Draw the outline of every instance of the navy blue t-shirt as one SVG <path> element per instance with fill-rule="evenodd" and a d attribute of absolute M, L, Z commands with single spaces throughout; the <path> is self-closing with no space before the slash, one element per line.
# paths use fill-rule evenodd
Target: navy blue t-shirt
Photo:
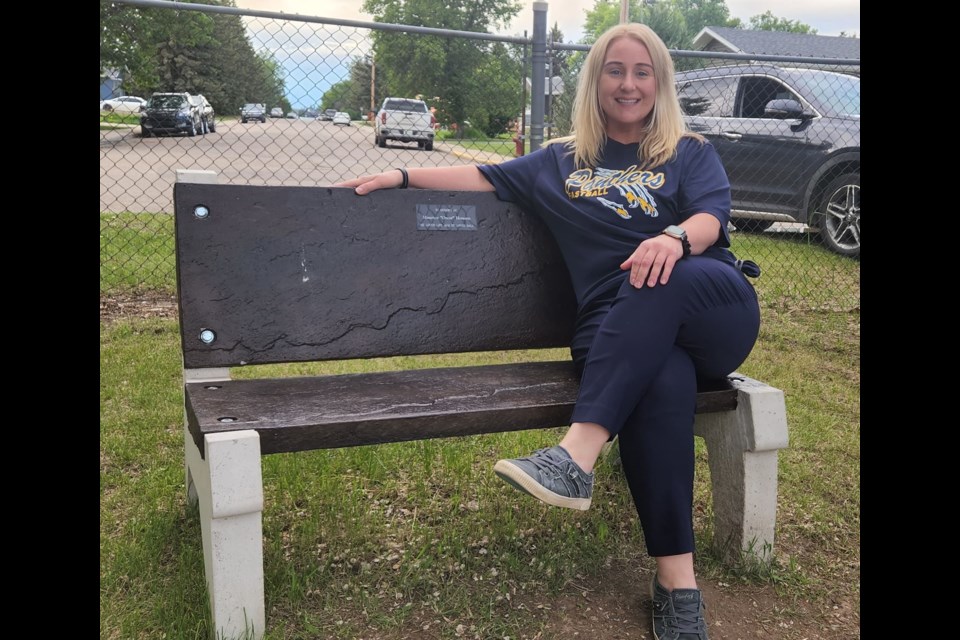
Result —
<path fill-rule="evenodd" d="M 684 136 L 679 143 L 675 158 L 654 169 L 638 170 L 638 144 L 623 144 L 610 140 L 605 146 L 602 159 L 596 168 L 576 169 L 571 151 L 563 144 L 553 144 L 531 154 L 496 165 L 485 165 L 478 167 L 495 188 L 498 198 L 539 214 L 554 235 L 570 272 L 580 309 L 599 296 L 609 295 L 614 287 L 619 287 L 626 273 L 618 266 L 631 255 L 642 241 L 656 235 L 667 226 L 678 224 L 695 214 L 705 212 L 718 218 L 722 230 L 719 240 L 702 254 L 734 264 L 735 258 L 730 252 L 727 231 L 731 203 L 729 182 L 718 156 L 711 144 Z"/>

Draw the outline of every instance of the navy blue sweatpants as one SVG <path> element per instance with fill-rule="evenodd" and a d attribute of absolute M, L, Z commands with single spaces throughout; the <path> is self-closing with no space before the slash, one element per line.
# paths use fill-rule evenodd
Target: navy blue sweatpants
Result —
<path fill-rule="evenodd" d="M 591 305 L 580 317 L 571 350 L 581 376 L 581 387 L 571 422 L 597 422 L 613 435 L 619 434 L 623 466 L 642 525 L 649 555 L 656 557 L 694 552 L 692 513 L 694 466 L 694 417 L 698 379 L 720 378 L 732 372 L 746 359 L 757 338 L 760 319 L 756 292 L 741 272 L 733 266 L 712 258 L 693 256 L 678 261 L 667 284 L 638 289 L 629 284 L 627 271 L 616 295 Z"/>

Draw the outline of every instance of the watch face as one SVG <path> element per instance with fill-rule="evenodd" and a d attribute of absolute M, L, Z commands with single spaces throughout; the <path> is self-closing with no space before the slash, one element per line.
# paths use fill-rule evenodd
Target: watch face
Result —
<path fill-rule="evenodd" d="M 686 237 L 686 233 L 684 229 L 676 225 L 669 225 L 661 232 L 670 236 L 678 239 L 682 239 Z"/>

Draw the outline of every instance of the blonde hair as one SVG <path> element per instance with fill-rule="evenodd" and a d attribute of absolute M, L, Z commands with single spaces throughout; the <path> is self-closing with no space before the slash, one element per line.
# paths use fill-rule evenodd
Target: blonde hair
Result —
<path fill-rule="evenodd" d="M 605 115 L 600 106 L 598 86 L 608 48 L 618 38 L 632 38 L 646 47 L 653 63 L 657 92 L 654 107 L 648 119 L 638 152 L 641 169 L 660 166 L 672 159 L 680 139 L 687 135 L 703 140 L 701 136 L 687 131 L 675 89 L 674 68 L 668 49 L 659 36 L 647 26 L 639 23 L 615 25 L 602 34 L 593 45 L 587 56 L 579 78 L 572 116 L 572 134 L 568 137 L 551 140 L 550 143 L 564 143 L 574 154 L 575 165 L 579 168 L 597 166 L 601 159 L 603 148 L 607 140 Z"/>

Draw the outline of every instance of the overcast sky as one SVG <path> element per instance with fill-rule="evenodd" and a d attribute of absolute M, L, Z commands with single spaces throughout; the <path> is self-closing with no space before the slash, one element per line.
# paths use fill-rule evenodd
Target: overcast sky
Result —
<path fill-rule="evenodd" d="M 347 77 L 352 58 L 365 53 L 369 46 L 366 30 L 344 29 L 314 25 L 307 28 L 300 23 L 267 20 L 253 22 L 258 28 L 249 30 L 256 50 L 270 50 L 283 67 L 287 97 L 294 107 L 310 107 L 318 105 L 323 94 L 331 85 Z M 770 10 L 777 17 L 801 21 L 814 27 L 820 35 L 837 35 L 842 31 L 860 34 L 859 0 L 726 0 L 732 16 L 740 18 L 745 22 L 752 16 Z M 372 16 L 360 12 L 364 0 L 236 0 L 238 7 L 319 17 L 372 21 Z M 548 4 L 548 25 L 558 24 L 566 42 L 576 42 L 582 38 L 586 11 L 594 6 L 594 0 L 550 0 Z M 500 32 L 507 35 L 521 35 L 525 29 L 532 33 L 532 0 L 521 0 L 523 8 L 511 24 Z"/>
<path fill-rule="evenodd" d="M 740 18 L 745 22 L 752 16 L 764 13 L 769 9 L 776 16 L 809 24 L 821 35 L 837 35 L 841 32 L 860 34 L 860 0 L 725 0 L 732 16 Z M 288 12 L 314 16 L 331 17 L 369 21 L 373 17 L 360 11 L 364 0 L 235 0 L 239 7 Z M 577 41 L 583 34 L 582 28 L 586 11 L 594 7 L 594 0 L 553 0 L 548 2 L 548 19 L 551 26 L 556 22 L 568 42 Z M 505 33 L 513 35 L 532 30 L 532 0 L 521 0 L 524 7 Z"/>

